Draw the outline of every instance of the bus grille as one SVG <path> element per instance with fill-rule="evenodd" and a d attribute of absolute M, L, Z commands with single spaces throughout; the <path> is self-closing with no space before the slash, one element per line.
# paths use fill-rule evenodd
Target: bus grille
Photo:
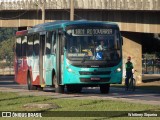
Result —
<path fill-rule="evenodd" d="M 106 77 L 108 78 L 100 78 L 100 80 L 91 80 L 91 78 L 80 78 L 80 81 L 83 82 L 109 82 L 110 81 L 110 77 Z"/>
<path fill-rule="evenodd" d="M 90 72 L 86 71 L 88 72 L 84 71 L 79 71 L 79 74 L 82 75 L 110 75 L 111 71 L 96 71 Z"/>

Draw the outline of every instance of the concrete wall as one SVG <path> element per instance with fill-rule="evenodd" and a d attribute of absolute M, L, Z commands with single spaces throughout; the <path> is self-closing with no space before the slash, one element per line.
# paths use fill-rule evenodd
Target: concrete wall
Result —
<path fill-rule="evenodd" d="M 160 10 L 159 12 L 157 11 L 154 12 L 150 11 L 126 11 L 106 10 L 75 10 L 75 20 L 85 19 L 88 20 L 109 21 L 118 23 L 119 26 L 121 31 L 141 32 L 144 33 L 160 33 Z M 22 27 L 33 26 L 42 23 L 41 19 L 42 19 L 41 13 L 40 9 L 39 11 L 0 11 L 0 27 Z M 70 13 L 64 10 L 47 10 L 46 13 L 46 22 L 48 22 L 58 20 L 69 20 L 70 18 Z"/>
<path fill-rule="evenodd" d="M 134 69 L 138 71 L 138 72 L 135 73 L 135 76 L 137 84 L 141 83 L 142 81 L 142 46 L 140 40 L 141 42 L 141 34 L 137 33 L 126 32 L 122 32 L 123 38 L 123 71 L 124 75 L 123 73 L 123 78 L 125 78 L 125 64 L 127 61 L 127 57 L 130 56 L 131 56 L 132 60 L 131 60 L 134 66 Z"/>

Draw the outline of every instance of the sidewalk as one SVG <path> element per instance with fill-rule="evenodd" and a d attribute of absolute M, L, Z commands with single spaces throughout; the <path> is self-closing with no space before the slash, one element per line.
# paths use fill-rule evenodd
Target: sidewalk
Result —
<path fill-rule="evenodd" d="M 142 77 L 142 82 L 144 83 L 151 82 L 160 81 L 160 74 L 143 74 Z"/>

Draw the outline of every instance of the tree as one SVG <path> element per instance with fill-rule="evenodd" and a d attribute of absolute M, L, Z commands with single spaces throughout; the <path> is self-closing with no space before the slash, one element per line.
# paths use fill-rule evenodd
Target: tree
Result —
<path fill-rule="evenodd" d="M 13 61 L 14 51 L 13 53 L 13 48 L 15 37 L 13 37 L 0 43 L 0 60 L 6 59 L 7 62 L 9 62 Z"/>
<path fill-rule="evenodd" d="M 0 42 L 1 42 L 10 38 L 14 36 L 15 36 L 15 32 L 18 30 L 15 28 L 0 28 Z"/>

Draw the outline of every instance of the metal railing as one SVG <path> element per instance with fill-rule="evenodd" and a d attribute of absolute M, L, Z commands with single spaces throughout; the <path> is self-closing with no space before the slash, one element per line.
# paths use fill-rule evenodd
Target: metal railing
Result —
<path fill-rule="evenodd" d="M 160 74 L 160 59 L 143 59 L 142 62 L 142 73 L 145 74 Z"/>

